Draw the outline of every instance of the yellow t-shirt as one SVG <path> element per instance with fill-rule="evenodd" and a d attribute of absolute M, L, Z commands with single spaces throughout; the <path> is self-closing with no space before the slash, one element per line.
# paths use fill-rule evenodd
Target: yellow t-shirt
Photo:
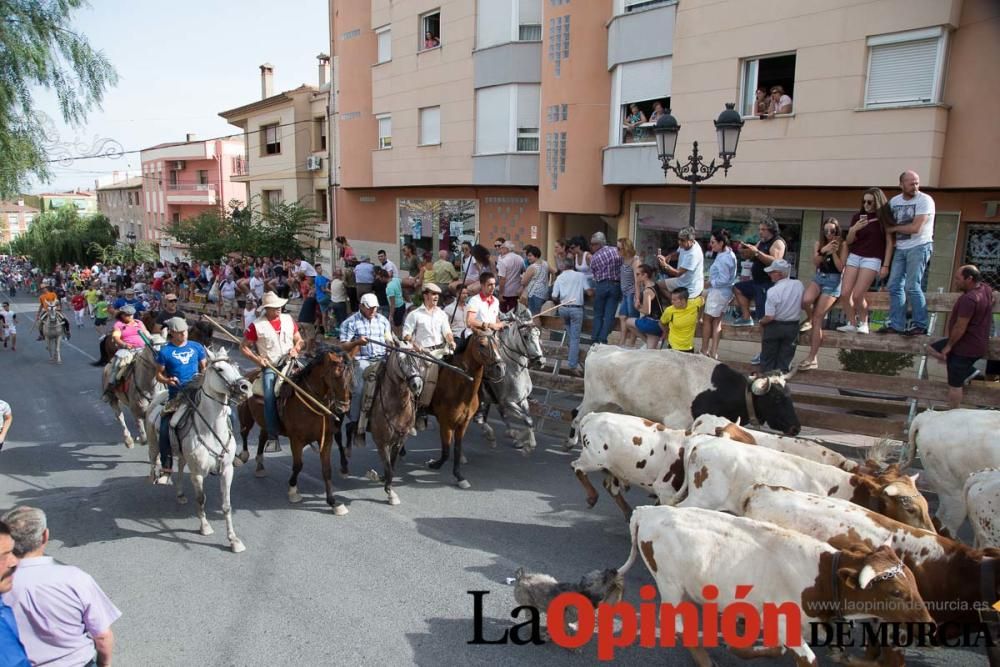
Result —
<path fill-rule="evenodd" d="M 87 302 L 92 305 L 98 303 L 98 290 L 90 289 L 83 292 Z"/>
<path fill-rule="evenodd" d="M 693 299 L 689 299 L 687 305 L 684 309 L 678 309 L 671 305 L 665 309 L 661 317 L 660 322 L 665 328 L 669 326 L 668 341 L 671 349 L 684 351 L 693 349 L 693 344 L 698 318 L 698 310 L 703 304 L 703 298 L 700 296 Z"/>

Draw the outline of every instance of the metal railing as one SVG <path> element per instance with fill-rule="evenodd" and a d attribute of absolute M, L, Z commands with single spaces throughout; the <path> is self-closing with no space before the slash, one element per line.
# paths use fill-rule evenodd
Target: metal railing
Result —
<path fill-rule="evenodd" d="M 201 184 L 203 183 L 172 183 L 167 185 L 167 191 L 181 191 L 186 190 L 203 191 L 207 192 L 208 191 L 214 192 L 216 188 L 215 184 L 209 183 Z"/>

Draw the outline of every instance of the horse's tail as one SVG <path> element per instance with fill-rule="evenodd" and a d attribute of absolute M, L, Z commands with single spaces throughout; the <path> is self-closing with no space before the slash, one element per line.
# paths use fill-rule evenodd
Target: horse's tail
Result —
<path fill-rule="evenodd" d="M 111 360 L 105 345 L 105 336 L 103 336 L 98 340 L 100 358 L 96 361 L 92 363 L 92 366 L 99 367 L 103 367 Z"/>

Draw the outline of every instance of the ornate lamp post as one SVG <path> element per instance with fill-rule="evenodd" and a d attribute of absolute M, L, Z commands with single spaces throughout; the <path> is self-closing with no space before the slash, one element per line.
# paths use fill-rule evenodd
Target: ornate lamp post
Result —
<path fill-rule="evenodd" d="M 698 183 L 709 179 L 721 168 L 726 176 L 736 152 L 740 132 L 744 122 L 734 103 L 726 103 L 725 109 L 714 122 L 717 132 L 719 151 L 719 156 L 722 160 L 721 164 L 717 164 L 714 158 L 706 166 L 698 149 L 698 141 L 693 142 L 692 153 L 684 165 L 674 158 L 680 126 L 669 111 L 658 119 L 655 126 L 655 134 L 658 154 L 665 176 L 672 170 L 680 179 L 690 183 L 690 199 L 689 226 L 694 227 Z"/>
<path fill-rule="evenodd" d="M 134 265 L 135 262 L 135 251 L 137 238 L 135 233 L 133 231 L 129 231 L 126 235 L 126 239 L 130 247 L 130 254 L 131 260 Z"/>

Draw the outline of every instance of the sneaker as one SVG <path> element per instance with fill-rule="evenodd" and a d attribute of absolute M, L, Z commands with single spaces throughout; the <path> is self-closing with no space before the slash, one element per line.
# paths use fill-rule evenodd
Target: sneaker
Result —
<path fill-rule="evenodd" d="M 978 368 L 974 368 L 970 375 L 963 381 L 963 385 L 968 385 L 974 380 L 978 377 L 982 375 L 982 373 Z"/>
<path fill-rule="evenodd" d="M 927 329 L 923 327 L 913 327 L 904 332 L 904 335 L 909 336 L 926 336 L 928 333 Z"/>
<path fill-rule="evenodd" d="M 732 322 L 732 326 L 737 327 L 750 327 L 754 326 L 754 322 L 752 318 L 737 318 Z"/>
<path fill-rule="evenodd" d="M 869 329 L 869 325 L 866 321 L 857 326 L 856 332 L 860 334 L 868 334 L 870 333 Z"/>
<path fill-rule="evenodd" d="M 809 331 L 813 328 L 813 324 L 809 321 L 808 321 L 801 323 L 800 330 L 799 328 L 800 333 Z"/>
<path fill-rule="evenodd" d="M 281 452 L 281 448 L 278 439 L 268 439 L 265 444 L 264 453 L 277 453 Z"/>
<path fill-rule="evenodd" d="M 904 333 L 896 329 L 890 325 L 886 325 L 875 331 L 876 334 L 902 334 Z"/>
<path fill-rule="evenodd" d="M 750 361 L 750 365 L 760 365 L 761 361 L 761 356 L 758 352 Z"/>
<path fill-rule="evenodd" d="M 836 331 L 847 333 L 857 333 L 859 330 L 859 328 L 851 324 L 847 324 L 837 327 Z M 867 332 L 867 326 L 866 328 L 866 334 Z"/>

